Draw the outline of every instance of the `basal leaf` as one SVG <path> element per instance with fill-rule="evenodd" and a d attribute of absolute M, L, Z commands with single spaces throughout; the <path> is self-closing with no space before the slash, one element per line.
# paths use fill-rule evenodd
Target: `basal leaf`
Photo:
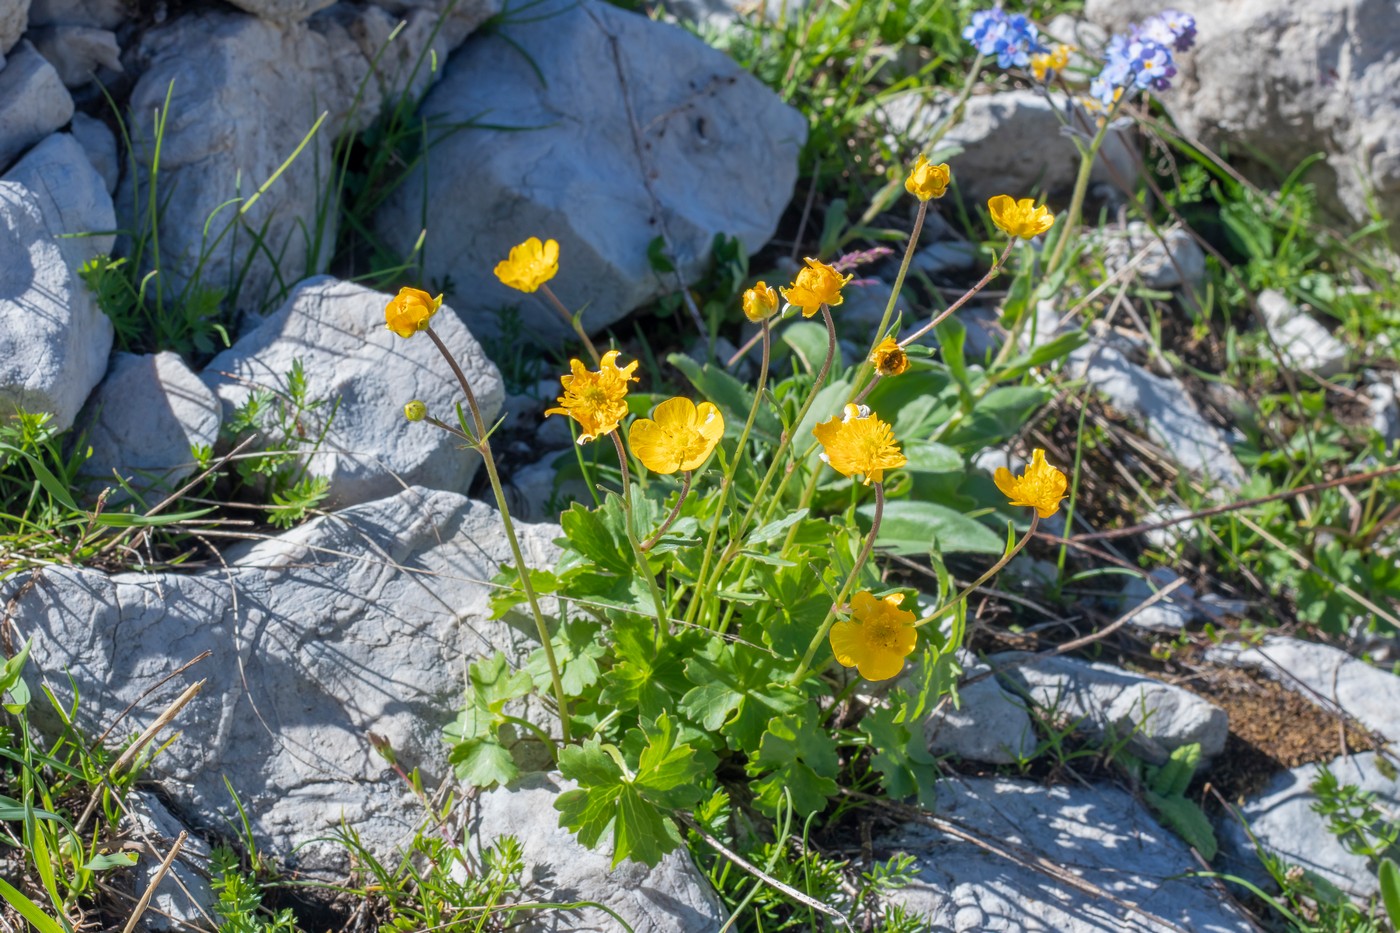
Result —
<path fill-rule="evenodd" d="M 506 784 L 518 776 L 519 770 L 510 752 L 492 735 L 485 737 L 465 740 L 454 746 L 449 756 L 457 777 L 468 785 L 478 787 L 488 787 L 498 783 Z"/>
<path fill-rule="evenodd" d="M 968 553 L 1001 554 L 1003 549 L 1000 537 L 978 521 L 943 505 L 934 502 L 901 500 L 886 503 L 876 545 L 895 554 L 905 556 L 924 556 L 936 547 L 942 553 Z M 868 522 L 873 519 L 873 503 L 859 507 L 858 512 Z"/>

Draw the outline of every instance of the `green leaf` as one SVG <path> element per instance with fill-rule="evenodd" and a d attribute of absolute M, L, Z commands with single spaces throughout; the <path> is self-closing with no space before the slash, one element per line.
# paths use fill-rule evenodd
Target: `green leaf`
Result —
<path fill-rule="evenodd" d="M 1007 363 L 1004 368 L 995 371 L 987 377 L 994 382 L 1003 382 L 1017 379 L 1033 368 L 1039 367 L 1068 356 L 1074 350 L 1088 342 L 1088 336 L 1082 329 L 1061 334 L 1050 340 L 1036 346 L 1031 351 L 1016 358 Z"/>
<path fill-rule="evenodd" d="M 686 693 L 679 706 L 680 711 L 712 732 L 721 732 L 732 749 L 750 752 L 757 748 L 772 716 L 796 709 L 805 701 L 796 690 L 781 683 L 784 670 L 782 665 L 768 654 L 742 644 L 726 642 L 712 637 L 685 665 L 685 676 L 695 687 Z"/>
<path fill-rule="evenodd" d="M 772 542 L 785 535 L 789 528 L 806 517 L 809 510 L 804 507 L 791 513 L 782 518 L 751 531 L 745 540 L 746 547 L 752 547 L 758 544 Z"/>
<path fill-rule="evenodd" d="M 1025 426 L 1035 412 L 1053 396 L 1052 390 L 1026 386 L 1001 386 L 991 391 L 979 401 L 962 424 L 947 440 L 949 444 L 962 449 L 983 449 L 1015 435 Z"/>
<path fill-rule="evenodd" d="M 701 780 L 705 772 L 703 761 L 694 748 L 687 744 L 677 744 L 677 729 L 670 716 L 663 714 L 651 723 L 644 723 L 644 732 L 649 742 L 639 755 L 635 785 L 647 794 L 648 798 L 670 808 L 677 808 L 694 805 L 702 796 Z"/>
<path fill-rule="evenodd" d="M 850 383 L 843 379 L 838 379 L 825 386 L 818 394 L 810 409 L 800 424 L 794 429 L 793 444 L 797 450 L 801 451 L 816 443 L 813 428 L 819 423 L 841 415 L 843 405 L 851 393 Z"/>
<path fill-rule="evenodd" d="M 491 611 L 490 619 L 499 620 L 511 609 L 528 601 L 516 570 L 513 566 L 505 565 L 493 578 L 493 583 L 498 584 L 490 593 L 489 600 Z M 530 582 L 537 596 L 554 593 L 559 587 L 559 579 L 550 571 L 530 569 Z"/>
<path fill-rule="evenodd" d="M 760 805 L 769 812 L 775 812 L 784 788 L 791 791 L 795 810 L 805 816 L 824 809 L 827 799 L 836 793 L 837 785 L 833 779 L 840 768 L 834 740 L 821 726 L 822 713 L 812 702 L 800 714 L 783 716 L 772 720 L 762 738 L 757 755 L 750 760 L 746 770 L 753 776 L 772 770 L 755 785 Z"/>
<path fill-rule="evenodd" d="M 1145 798 L 1161 818 L 1164 823 L 1209 861 L 1215 857 L 1218 847 L 1213 829 L 1207 816 L 1197 804 L 1183 797 L 1165 797 L 1150 790 L 1145 790 Z"/>
<path fill-rule="evenodd" d="M 600 703 L 625 712 L 636 709 L 643 718 L 653 719 L 665 712 L 676 708 L 676 702 L 691 686 L 684 675 L 685 660 L 695 653 L 705 635 L 690 629 L 662 638 L 658 646 L 654 637 L 653 621 L 637 616 L 625 616 L 614 621 L 610 630 L 616 662 L 604 675 Z"/>
<path fill-rule="evenodd" d="M 610 514 L 610 499 L 597 509 L 588 509 L 577 501 L 560 516 L 560 524 L 565 534 L 567 546 L 600 568 L 618 575 L 628 575 L 633 571 L 630 548 L 618 506 L 616 515 Z"/>
<path fill-rule="evenodd" d="M 10 701 L 3 704 L 3 708 L 11 714 L 19 715 L 29 703 L 30 695 L 27 685 L 21 677 L 34 641 L 32 636 L 15 655 L 6 661 L 0 671 L 0 699 L 9 694 Z"/>
<path fill-rule="evenodd" d="M 554 654 L 559 667 L 562 687 L 568 696 L 580 696 L 598 681 L 600 674 L 599 661 L 606 653 L 606 647 L 597 640 L 601 625 L 580 620 L 574 620 L 564 624 L 553 638 Z M 546 693 L 552 689 L 552 677 L 543 647 L 531 653 L 524 669 L 532 678 L 537 692 Z"/>
<path fill-rule="evenodd" d="M 510 751 L 504 747 L 493 734 L 487 737 L 466 739 L 453 747 L 449 756 L 457 778 L 473 787 L 488 787 L 497 783 L 506 784 L 518 776 L 519 770 Z"/>
<path fill-rule="evenodd" d="M 1183 796 L 1188 788 L 1201 759 L 1201 747 L 1199 743 L 1190 743 L 1174 750 L 1171 754 L 1169 761 L 1157 770 L 1151 781 L 1151 790 L 1163 796 Z"/>
<path fill-rule="evenodd" d="M 38 905 L 0 876 L 0 898 L 13 908 L 39 933 L 69 933 L 70 928 L 65 920 L 62 924 L 49 916 Z"/>
<path fill-rule="evenodd" d="M 83 870 L 100 871 L 134 866 L 138 860 L 137 854 L 129 852 L 105 854 L 95 856 L 82 866 Z"/>
<path fill-rule="evenodd" d="M 821 369 L 829 350 L 829 335 L 824 324 L 804 320 L 795 322 L 785 328 L 781 333 L 780 340 L 790 348 L 807 371 L 814 375 Z M 830 371 L 841 372 L 843 368 L 839 346 Z"/>
<path fill-rule="evenodd" d="M 1001 554 L 1003 549 L 1000 537 L 981 523 L 945 506 L 931 502 L 901 500 L 886 503 L 876 545 L 900 556 L 925 556 L 935 548 L 944 553 L 966 553 Z M 859 507 L 858 512 L 868 523 L 873 520 L 873 503 Z"/>
<path fill-rule="evenodd" d="M 633 788 L 624 788 L 618 797 L 612 868 L 616 868 L 626 857 L 654 868 L 665 855 L 681 845 L 680 836 L 673 823 L 656 807 Z"/>
<path fill-rule="evenodd" d="M 812 768 L 800 761 L 795 761 L 782 768 L 752 782 L 751 787 L 755 795 L 755 802 L 766 814 L 775 815 L 782 809 L 786 792 L 790 792 L 794 812 L 805 818 L 824 809 L 828 799 L 837 793 L 838 787 L 835 781 L 830 778 L 818 775 Z"/>
<path fill-rule="evenodd" d="M 888 707 L 872 707 L 862 719 L 857 728 L 870 739 L 873 753 L 871 761 L 872 767 L 881 774 L 886 793 L 897 800 L 916 796 L 921 806 L 932 807 L 935 802 L 935 791 L 938 774 L 934 757 L 928 753 L 922 727 L 911 729 L 902 715 L 903 711 Z"/>
<path fill-rule="evenodd" d="M 1381 862 L 1378 873 L 1379 887 L 1382 900 L 1392 927 L 1400 930 L 1400 870 L 1397 866 L 1396 862 L 1389 858 L 1385 858 Z"/>

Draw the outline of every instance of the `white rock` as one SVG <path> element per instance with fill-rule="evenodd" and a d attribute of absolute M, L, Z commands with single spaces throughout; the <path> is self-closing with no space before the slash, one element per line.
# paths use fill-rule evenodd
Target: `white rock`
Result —
<path fill-rule="evenodd" d="M 1085 9 L 1090 18 L 1120 29 L 1124 22 L 1171 6 L 1189 10 L 1196 18 L 1199 47 L 1187 56 L 1179 56 L 1176 88 L 1161 96 L 1179 127 L 1214 147 L 1224 142 L 1259 154 L 1259 163 L 1294 168 L 1306 154 L 1325 152 L 1325 162 L 1305 177 L 1319 185 L 1324 201 L 1343 207 L 1359 222 L 1370 221 L 1372 204 L 1392 223 L 1400 216 L 1400 103 L 1393 91 L 1400 79 L 1400 8 L 1391 0 L 1322 0 L 1306 4 L 1280 4 L 1271 0 L 1199 0 L 1189 5 L 1172 0 L 1089 0 Z"/>
<path fill-rule="evenodd" d="M 425 227 L 424 276 L 456 282 L 473 326 L 500 307 L 520 305 L 528 329 L 543 339 L 564 339 L 571 331 L 541 296 L 527 296 L 502 286 L 490 272 L 512 247 L 531 236 L 557 239 L 561 248 L 560 272 L 549 285 L 569 309 L 587 307 L 582 322 L 590 331 L 605 327 L 650 298 L 675 289 L 675 277 L 658 277 L 648 261 L 648 245 L 663 232 L 668 236 L 682 277 L 691 282 L 708 268 L 715 234 L 735 236 L 753 253 L 770 238 L 793 190 L 805 120 L 727 57 L 683 31 L 595 1 L 550 0 L 489 36 L 478 36 L 453 55 L 441 81 L 419 109 L 430 122 L 494 124 L 463 128 L 440 141 L 387 200 L 376 226 L 394 250 L 410 250 Z"/>
<path fill-rule="evenodd" d="M 1384 439 L 1388 445 L 1400 440 L 1400 379 L 1394 372 L 1384 376 L 1379 373 L 1369 373 L 1366 391 L 1372 426 Z"/>
<path fill-rule="evenodd" d="M 258 847 L 305 869 L 344 869 L 345 847 L 321 842 L 343 824 L 352 825 L 372 852 L 387 859 L 426 816 L 410 789 L 369 744 L 372 733 L 388 741 L 405 770 L 418 768 L 429 787 L 451 775 L 441 731 L 460 705 L 467 663 L 500 650 L 517 663 L 537 644 L 533 622 L 513 615 L 497 622 L 490 617 L 490 580 L 510 554 L 496 510 L 460 495 L 411 487 L 395 496 L 319 518 L 276 538 L 225 550 L 226 567 L 203 573 L 106 574 L 78 567 L 48 567 L 29 589 L 27 574 L 0 588 L 0 603 L 15 597 L 12 619 L 20 632 L 35 638 L 31 684 L 43 677 L 65 704 L 73 703 L 69 677 L 81 696 L 79 727 L 94 736 L 111 724 L 108 711 L 134 707 L 110 741 L 115 746 L 145 729 L 175 696 L 200 678 L 208 681 L 162 738 L 176 738 L 159 756 L 159 778 L 176 814 L 190 824 L 227 830 L 226 819 L 237 821 L 224 776 L 240 797 Z M 558 525 L 516 524 L 528 565 L 548 568 L 557 557 Z M 214 657 L 163 685 L 173 669 L 206 650 Z M 39 727 L 58 728 L 52 714 Z"/>
<path fill-rule="evenodd" d="M 118 150 L 115 136 L 105 123 L 82 112 L 75 112 L 72 119 L 71 133 L 85 151 L 90 162 L 100 175 L 109 194 L 115 192 L 120 175 Z"/>
<path fill-rule="evenodd" d="M 919 249 L 912 258 L 911 267 L 930 277 L 944 276 L 953 272 L 964 272 L 974 268 L 980 257 L 980 250 L 977 245 L 959 240 L 943 240 Z"/>
<path fill-rule="evenodd" d="M 24 410 L 51 413 L 59 430 L 69 428 L 87 396 L 105 372 L 113 337 L 113 327 L 77 274 L 79 267 L 98 254 L 112 249 L 111 235 L 67 237 L 63 235 L 110 231 L 116 226 L 111 199 L 78 143 L 68 134 L 55 134 L 36 147 L 0 179 L 0 411 Z"/>
<path fill-rule="evenodd" d="M 953 755 L 964 760 L 994 764 L 1011 764 L 1034 757 L 1037 744 L 1037 736 L 1024 702 L 1006 691 L 993 676 L 986 676 L 991 669 L 980 661 L 965 664 L 965 679 L 982 676 L 980 680 L 959 688 L 959 707 L 949 705 L 925 721 L 924 732 L 929 752 L 938 755 Z"/>
<path fill-rule="evenodd" d="M 1065 657 L 1037 657 L 1023 652 L 1006 652 L 989 657 L 986 662 L 999 671 L 1003 684 L 1032 700 L 1039 707 L 1073 722 L 1080 720 L 1077 731 L 1108 740 L 1128 738 L 1128 749 L 1151 763 L 1164 763 L 1176 748 L 1199 742 L 1203 757 L 1211 758 L 1223 751 L 1229 725 L 1225 711 L 1183 689 L 1112 666 Z"/>
<path fill-rule="evenodd" d="M 1359 900 L 1370 900 L 1378 894 L 1376 871 L 1365 857 L 1351 853 L 1328 829 L 1326 818 L 1311 809 L 1317 798 L 1309 789 L 1320 773 L 1320 764 L 1308 764 L 1277 774 L 1262 792 L 1244 801 L 1239 811 L 1257 840 L 1267 849 L 1280 855 L 1288 862 L 1316 874 Z M 1376 796 L 1376 804 L 1386 814 L 1400 813 L 1400 782 L 1392 765 L 1381 761 L 1376 751 L 1342 756 L 1326 764 L 1341 784 L 1352 784 Z M 1261 869 L 1253 842 L 1233 816 L 1220 821 L 1223 870 L 1239 875 L 1269 888 L 1274 884 Z"/>
<path fill-rule="evenodd" d="M 1325 327 L 1303 312 L 1284 295 L 1276 290 L 1267 290 L 1258 294 L 1257 303 L 1269 333 L 1277 344 L 1285 360 L 1294 366 L 1324 376 L 1334 375 L 1346 368 L 1346 349 Z"/>
<path fill-rule="evenodd" d="M 282 23 L 295 23 L 304 20 L 314 13 L 332 4 L 336 0 L 231 0 L 236 7 L 261 18 Z"/>
<path fill-rule="evenodd" d="M 1205 420 L 1184 386 L 1176 380 L 1155 375 L 1128 360 L 1122 352 L 1112 347 L 1090 343 L 1070 353 L 1068 369 L 1077 378 L 1084 378 L 1112 405 L 1144 426 L 1149 437 L 1180 465 L 1200 474 L 1228 489 L 1238 488 L 1244 477 L 1243 468 L 1236 459 L 1222 430 Z"/>
<path fill-rule="evenodd" d="M 54 66 L 64 85 L 70 88 L 78 88 L 95 79 L 99 68 L 121 73 L 120 49 L 114 32 L 86 26 L 60 25 L 33 29 L 27 34 L 37 50 Z"/>
<path fill-rule="evenodd" d="M 1334 647 L 1280 636 L 1269 636 L 1260 647 L 1241 650 L 1236 647 L 1213 648 L 1210 657 L 1248 668 L 1256 669 L 1314 701 L 1321 698 L 1334 703 L 1368 729 L 1379 733 L 1392 742 L 1400 743 L 1400 677 L 1381 670 Z"/>
<path fill-rule="evenodd" d="M 488 790 L 479 796 L 468 833 L 478 853 L 503 835 L 513 835 L 521 842 L 526 866 L 522 879 L 529 897 L 541 901 L 595 901 L 615 911 L 636 933 L 711 933 L 719 927 L 725 915 L 713 891 L 683 849 L 668 854 L 653 870 L 629 860 L 612 870 L 609 841 L 606 837 L 598 849 L 590 850 L 559 824 L 559 813 L 553 805 L 559 794 L 577 786 L 555 773 L 524 774 L 513 786 Z M 572 911 L 528 912 L 520 916 L 520 930 L 532 933 L 621 929 L 614 918 L 591 907 Z"/>
<path fill-rule="evenodd" d="M 10 52 L 26 30 L 28 21 L 30 0 L 0 0 L 0 57 Z"/>
<path fill-rule="evenodd" d="M 938 144 L 938 150 L 962 149 L 947 159 L 962 200 L 969 205 L 984 205 L 989 197 L 999 194 L 1064 196 L 1073 188 L 1081 159 L 1072 139 L 1062 132 L 1057 106 L 1033 90 L 1013 90 L 972 96 L 967 102 L 963 118 L 946 133 Z M 951 98 L 927 102 L 922 91 L 899 96 L 884 108 L 885 125 L 893 131 L 918 143 L 950 115 Z M 1094 166 L 1091 183 L 1132 186 L 1137 176 L 1137 162 L 1126 132 L 1115 130 L 1108 134 Z M 1081 111 L 1069 119 L 1086 119 Z M 1083 125 L 1093 129 L 1092 119 Z"/>
<path fill-rule="evenodd" d="M 43 139 L 68 122 L 74 113 L 73 102 L 57 71 L 29 42 L 23 42 L 12 51 L 0 75 L 0 171 L 6 167 L 26 149 Z"/>
<path fill-rule="evenodd" d="M 970 778 L 945 781 L 939 784 L 937 814 L 1020 857 L 1013 861 L 914 821 L 874 841 L 877 860 L 901 852 L 916 855 L 917 874 L 912 884 L 887 896 L 927 920 L 929 930 L 974 933 L 1145 933 L 1248 933 L 1255 928 L 1204 879 L 1188 877 L 1200 867 L 1180 838 L 1162 828 L 1130 794 L 1112 787 L 1065 784 L 1047 788 L 1035 782 L 996 778 Z M 1025 858 L 1038 858 L 1134 906 L 1130 909 L 1041 872 Z"/>
<path fill-rule="evenodd" d="M 133 876 L 134 890 L 143 892 L 156 880 L 160 866 L 182 831 L 187 832 L 184 842 L 168 873 L 154 891 L 149 910 L 142 918 L 142 927 L 151 933 L 174 933 L 191 925 L 207 924 L 212 918 L 212 906 L 216 901 L 209 880 L 211 851 L 208 843 L 181 823 L 165 806 L 155 794 L 145 790 L 136 790 L 126 798 L 127 817 L 122 829 L 130 840 L 141 847 Z"/>
<path fill-rule="evenodd" d="M 461 30 L 442 31 L 429 47 L 430 14 L 416 14 L 383 57 L 372 79 L 366 49 L 393 27 L 386 13 L 372 8 L 360 8 L 295 24 L 278 24 L 241 13 L 212 11 L 181 17 L 146 33 L 136 54 L 143 71 L 130 97 L 128 121 L 140 177 L 124 179 L 118 202 L 124 211 L 144 211 L 155 124 L 173 82 L 170 117 L 162 147 L 157 195 L 167 200 L 159 233 L 165 288 L 178 293 L 193 276 L 206 249 L 200 281 L 208 287 L 239 290 L 234 303 L 239 310 L 261 312 L 276 305 L 286 285 L 325 267 L 335 235 L 335 211 L 320 211 L 330 181 L 332 142 L 336 136 L 368 125 L 409 76 L 404 59 L 434 52 L 440 60 L 449 52 L 448 38 Z M 249 198 L 293 153 L 323 112 L 327 119 L 302 152 L 255 203 L 219 209 L 232 197 Z M 210 241 L 235 222 L 239 229 L 207 248 L 205 222 L 211 215 Z M 423 87 L 439 73 L 426 65 L 417 72 L 414 88 Z M 494 0 L 466 4 L 484 17 L 495 10 Z M 143 230 L 145 217 L 123 216 L 124 228 Z M 253 234 L 260 231 L 266 248 L 255 246 Z M 357 105 L 356 94 L 365 83 L 365 98 Z M 324 230 L 315 226 L 324 215 Z"/>
<path fill-rule="evenodd" d="M 1183 584 L 1166 596 L 1141 611 L 1129 623 L 1139 628 L 1168 632 L 1180 632 L 1200 615 L 1194 607 L 1196 596 L 1193 588 L 1188 584 Z M 1126 612 L 1147 601 L 1153 594 L 1179 579 L 1179 575 L 1167 568 L 1158 568 L 1146 577 L 1135 575 L 1127 578 L 1115 609 L 1120 612 Z"/>
<path fill-rule="evenodd" d="M 1155 289 L 1179 289 L 1188 295 L 1203 297 L 1206 269 L 1205 254 L 1190 233 L 1178 226 L 1162 229 L 1160 238 L 1143 221 L 1133 221 L 1120 228 L 1105 228 L 1100 235 L 1101 255 L 1109 274 L 1117 273 L 1141 253 L 1135 265 L 1135 274 L 1145 286 Z"/>
<path fill-rule="evenodd" d="M 527 521 L 558 521 L 561 511 L 568 508 L 571 502 L 578 501 L 593 505 L 585 484 L 577 478 L 559 482 L 557 462 L 562 457 L 572 464 L 574 454 L 569 450 L 556 450 L 537 461 L 513 471 L 506 489 L 513 515 Z"/>
<path fill-rule="evenodd" d="M 218 398 L 173 352 L 150 355 L 114 353 L 106 377 L 94 391 L 77 422 L 83 426 L 93 454 L 83 466 L 83 473 L 115 487 L 114 472 L 129 480 L 137 491 L 172 491 L 196 469 L 190 450 L 195 446 L 213 447 L 217 439 L 222 415 Z"/>
<path fill-rule="evenodd" d="M 872 334 L 881 321 L 893 291 L 891 284 L 879 278 L 865 278 L 851 282 L 843 290 L 843 303 L 832 311 L 833 317 L 837 324 L 839 334 L 864 337 Z M 890 318 L 891 324 L 900 310 L 908 311 L 907 307 L 902 308 L 897 305 Z M 848 361 L 854 357 L 847 355 Z"/>
<path fill-rule="evenodd" d="M 1167 505 L 1162 507 L 1152 509 L 1143 515 L 1142 520 L 1146 523 L 1169 521 L 1176 523 L 1163 527 L 1147 530 L 1142 533 L 1144 540 L 1152 547 L 1161 551 L 1171 551 L 1180 545 L 1192 549 L 1199 546 L 1201 531 L 1199 521 L 1184 517 L 1193 514 L 1191 509 L 1175 505 Z"/>
<path fill-rule="evenodd" d="M 479 454 L 462 450 L 453 435 L 424 423 L 411 424 L 403 417 L 403 405 L 414 398 L 423 401 L 432 415 L 455 424 L 454 404 L 465 401 L 445 362 L 426 335 L 404 340 L 384 327 L 384 308 L 390 296 L 326 276 L 301 282 L 278 311 L 209 363 L 202 377 L 223 402 L 225 417 L 256 388 L 278 388 L 298 358 L 303 362 L 310 397 L 341 401 L 319 452 L 311 458 L 310 473 L 330 479 L 328 502 L 339 506 L 388 496 L 407 483 L 447 490 L 465 490 L 480 462 Z M 466 374 L 488 426 L 494 423 L 504 396 L 500 375 L 474 338 L 448 306 L 433 318 L 434 328 Z M 328 403 L 317 417 L 330 412 Z"/>

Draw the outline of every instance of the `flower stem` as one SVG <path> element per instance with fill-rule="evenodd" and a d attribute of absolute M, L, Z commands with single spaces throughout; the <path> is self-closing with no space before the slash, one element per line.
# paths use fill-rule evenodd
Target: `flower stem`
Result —
<path fill-rule="evenodd" d="M 760 331 L 762 342 L 762 359 L 753 401 L 748 416 L 721 484 L 716 508 L 697 581 L 706 580 L 714 550 L 716 546 L 719 529 L 730 491 L 760 406 L 762 402 L 771 360 L 770 322 L 766 319 L 761 322 Z M 693 622 L 707 591 L 701 588 L 687 609 L 686 622 Z"/>
<path fill-rule="evenodd" d="M 580 339 L 596 367 L 599 363 L 601 358 L 599 353 L 577 318 L 571 314 L 549 287 L 547 284 L 541 284 L 540 289 L 563 317 Z"/>
<path fill-rule="evenodd" d="M 1081 161 L 1076 178 L 1069 209 L 1064 216 L 1061 229 L 1046 266 L 1046 277 L 1053 275 L 1073 234 L 1081 212 L 1094 162 L 1106 136 L 1111 120 L 1111 113 L 1102 122 L 1087 149 L 1081 152 Z"/>
<path fill-rule="evenodd" d="M 899 347 L 906 347 L 931 331 L 940 323 L 958 310 L 986 286 L 999 274 L 1016 242 L 1013 237 L 1000 257 L 994 257 L 994 262 L 985 275 L 963 295 L 929 322 L 907 337 L 899 341 Z"/>
<path fill-rule="evenodd" d="M 648 585 L 653 601 L 656 618 L 655 636 L 658 644 L 661 632 L 667 628 L 665 603 L 645 555 L 637 539 L 633 524 L 634 517 L 630 489 L 630 477 L 625 449 L 617 428 L 608 433 L 613 441 L 619 458 L 625 515 L 624 526 L 635 560 Z"/>
<path fill-rule="evenodd" d="M 849 595 L 859 578 L 860 573 L 871 552 L 881 524 L 884 505 L 883 483 L 876 482 L 874 486 L 876 495 L 875 509 L 869 534 L 843 586 L 805 653 L 797 669 L 789 680 L 790 685 L 797 686 L 809 670 L 812 661 L 835 621 L 840 606 L 844 605 Z"/>
<path fill-rule="evenodd" d="M 984 584 L 1003 568 L 1016 554 L 1020 552 L 1036 532 L 1039 520 L 1039 513 L 1033 515 L 1031 523 L 1026 534 L 990 568 L 976 580 L 965 588 L 946 604 L 927 616 L 913 624 L 919 627 L 933 622 L 945 615 L 968 597 L 971 593 Z"/>
<path fill-rule="evenodd" d="M 560 717 L 562 742 L 566 745 L 570 743 L 570 721 L 567 702 L 552 644 L 552 640 L 530 578 L 530 571 L 526 564 L 512 520 L 491 449 L 486 426 L 473 390 L 458 363 L 442 340 L 429 326 L 426 332 L 448 364 L 463 390 L 471 414 L 476 435 L 475 444 L 481 455 L 498 507 L 504 529 L 514 558 L 518 576 L 532 613 L 551 674 L 552 685 Z"/>
<path fill-rule="evenodd" d="M 683 475 L 683 485 L 676 505 L 663 523 L 651 537 L 640 545 L 642 552 L 647 551 L 656 544 L 674 522 L 678 516 L 691 487 L 693 471 L 686 470 Z"/>
<path fill-rule="evenodd" d="M 892 290 L 880 323 L 872 338 L 871 350 L 862 363 L 856 375 L 853 387 L 857 393 L 875 370 L 870 358 L 874 353 L 875 349 L 885 337 L 896 306 L 926 218 L 930 201 L 921 201 Z"/>

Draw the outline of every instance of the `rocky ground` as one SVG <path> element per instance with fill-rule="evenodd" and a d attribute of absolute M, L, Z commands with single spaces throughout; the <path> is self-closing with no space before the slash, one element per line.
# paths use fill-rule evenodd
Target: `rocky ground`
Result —
<path fill-rule="evenodd" d="M 250 398 L 298 399 L 294 369 L 323 405 L 301 400 L 279 427 L 301 477 L 323 478 L 301 523 L 283 532 L 236 500 L 171 554 L 144 532 L 76 556 L 0 545 L 5 653 L 33 638 L 28 679 L 59 698 L 33 707 L 38 734 L 61 736 L 70 708 L 82 736 L 106 735 L 113 749 L 160 722 L 170 743 L 150 762 L 120 827 L 138 865 L 114 872 L 93 923 L 111 927 L 149 885 L 148 930 L 213 928 L 209 844 L 240 836 L 295 875 L 344 880 L 347 849 L 329 838 L 345 825 L 384 860 L 410 841 L 454 786 L 441 731 L 458 707 L 467 663 L 500 649 L 521 664 L 536 642 L 530 622 L 492 613 L 490 580 L 509 554 L 474 455 L 440 432 L 404 430 L 403 401 L 449 411 L 457 396 L 427 341 L 401 342 L 381 326 L 387 255 L 412 258 L 414 273 L 450 292 L 438 328 L 494 421 L 530 563 L 554 563 L 560 506 L 588 494 L 569 474 L 572 440 L 562 419 L 543 419 L 571 332 L 544 302 L 519 302 L 486 271 L 523 238 L 548 230 L 569 258 L 554 287 L 594 334 L 708 355 L 677 295 L 711 275 L 716 236 L 735 237 L 774 282 L 793 271 L 811 179 L 798 159 L 812 132 L 809 117 L 691 31 L 603 3 L 542 4 L 501 17 L 497 4 L 283 0 L 139 5 L 0 0 L 0 410 L 45 411 L 92 449 L 72 487 L 84 507 L 156 506 L 244 438 Z M 1392 671 L 1397 597 L 1382 586 L 1325 620 L 1306 615 L 1309 596 L 1220 563 L 1202 512 L 1270 494 L 1254 482 L 1265 455 L 1243 456 L 1260 401 L 1221 377 L 1234 351 L 1191 310 L 1219 306 L 1220 253 L 1183 218 L 1154 231 L 1127 210 L 1154 127 L 1115 132 L 1094 169 L 1085 277 L 1037 303 L 1028 348 L 1083 329 L 1088 339 L 1044 368 L 1054 401 L 964 468 L 980 479 L 1039 445 L 1075 462 L 1074 424 L 1091 426 L 1103 442 L 1084 453 L 1083 505 L 1012 565 L 973 610 L 959 698 L 928 715 L 923 734 L 946 774 L 930 807 L 880 799 L 823 829 L 820 850 L 859 868 L 907 854 L 913 882 L 879 896 L 933 930 L 1251 930 L 1282 923 L 1231 876 L 1269 890 L 1260 846 L 1365 904 L 1378 895 L 1374 861 L 1348 847 L 1313 807 L 1320 767 L 1362 789 L 1393 824 L 1400 793 L 1389 742 L 1400 742 L 1400 679 Z M 1322 153 L 1310 176 L 1327 222 L 1350 229 L 1400 216 L 1394 3 L 1338 0 L 1303 7 L 1202 0 L 1194 8 L 1200 39 L 1162 113 L 1199 145 L 1246 153 L 1240 172 Z M 684 849 L 650 870 L 585 849 L 559 823 L 552 802 L 568 783 L 544 770 L 507 787 L 460 795 L 445 824 L 476 854 L 505 834 L 522 842 L 528 900 L 592 905 L 536 915 L 541 930 L 715 931 L 729 910 Z M 1400 437 L 1393 295 L 1375 294 L 1383 326 L 1369 346 L 1290 289 L 1247 286 L 1252 338 L 1268 346 L 1275 380 L 1312 386 L 1345 430 L 1388 453 L 1351 471 L 1388 469 Z M 942 142 L 967 205 L 1006 190 L 1064 196 L 1079 162 L 1046 97 L 1002 78 L 981 85 Z M 985 254 L 951 210 L 926 231 L 900 306 L 923 310 L 939 288 L 959 294 L 986 268 Z M 846 359 L 858 359 L 895 286 L 889 260 L 864 267 L 842 312 Z M 872 134 L 921 139 L 953 111 L 951 92 L 883 101 Z M 1090 2 L 1046 28 L 1087 48 L 1154 5 Z M 361 196 L 336 170 L 394 142 L 395 178 L 343 211 L 335 195 Z M 308 895 L 303 928 L 363 928 L 377 922 L 362 904 Z M 965 313 L 969 348 L 1000 345 L 998 282 Z M 1393 484 L 1364 513 L 1383 516 L 1360 548 L 1379 563 L 1394 562 Z M 32 869 L 0 836 L 0 877 L 33 893 Z M 716 6 L 687 13 L 720 34 L 743 14 Z M 122 281 L 162 292 L 161 323 Z M 675 330 L 640 315 L 671 299 Z M 1129 483 L 1196 496 L 1128 495 Z M 727 353 L 751 336 L 729 319 Z M 1091 565 L 1124 572 L 1069 582 Z M 1183 781 L 1157 779 L 1189 759 Z M 128 483 L 98 503 L 115 473 Z"/>

